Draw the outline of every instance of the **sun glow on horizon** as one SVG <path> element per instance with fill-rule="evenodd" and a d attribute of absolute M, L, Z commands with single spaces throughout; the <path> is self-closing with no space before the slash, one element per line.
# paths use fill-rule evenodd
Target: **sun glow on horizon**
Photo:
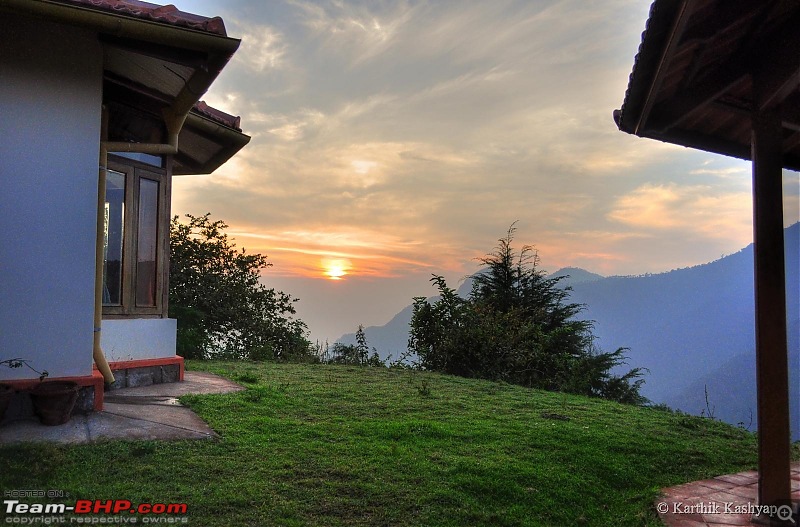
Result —
<path fill-rule="evenodd" d="M 351 268 L 351 263 L 348 259 L 334 258 L 323 258 L 321 262 L 321 266 L 323 270 L 323 274 L 330 280 L 342 280 L 348 273 Z"/>

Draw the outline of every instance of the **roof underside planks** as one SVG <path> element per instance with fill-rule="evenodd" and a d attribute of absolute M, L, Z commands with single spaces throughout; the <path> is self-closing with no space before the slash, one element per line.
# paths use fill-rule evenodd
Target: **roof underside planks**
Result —
<path fill-rule="evenodd" d="M 796 0 L 656 0 L 653 4 L 621 109 L 614 112 L 614 120 L 623 132 L 750 160 L 753 164 L 756 362 L 759 460 L 758 503 L 772 505 L 791 504 L 788 368 L 782 198 L 782 168 L 800 169 L 800 33 L 795 29 L 800 21 L 800 3 Z"/>
<path fill-rule="evenodd" d="M 797 1 L 779 0 L 768 2 L 746 0 L 659 0 L 653 4 L 641 46 L 637 55 L 622 108 L 615 112 L 615 120 L 622 131 L 645 137 L 749 160 L 751 156 L 751 117 L 754 111 L 775 107 L 780 109 L 783 128 L 782 144 L 785 168 L 800 170 L 800 93 L 798 87 L 800 67 L 800 5 Z"/>
<path fill-rule="evenodd" d="M 108 136 L 116 140 L 134 143 L 147 143 L 164 140 L 163 110 L 179 108 L 188 115 L 180 133 L 174 167 L 174 174 L 209 174 L 223 164 L 249 142 L 249 137 L 241 132 L 240 118 L 212 108 L 199 100 L 239 46 L 239 39 L 228 38 L 221 18 L 209 18 L 180 11 L 172 5 L 162 6 L 136 0 L 0 0 L 0 11 L 8 11 L 18 15 L 35 17 L 97 30 L 104 49 L 104 103 L 114 107 Z"/>

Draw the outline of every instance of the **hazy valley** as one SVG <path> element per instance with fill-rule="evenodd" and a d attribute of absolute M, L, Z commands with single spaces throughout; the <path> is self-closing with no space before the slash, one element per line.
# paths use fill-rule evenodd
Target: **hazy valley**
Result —
<path fill-rule="evenodd" d="M 641 393 L 655 403 L 663 403 L 692 414 L 711 413 L 714 417 L 756 430 L 756 407 L 753 278 L 753 245 L 734 253 L 710 263 L 659 274 L 621 277 L 604 277 L 581 269 L 569 268 L 558 271 L 551 276 L 570 275 L 561 282 L 573 288 L 572 301 L 587 305 L 580 317 L 595 321 L 594 333 L 602 350 L 630 347 L 628 367 L 643 367 L 649 370 Z M 788 330 L 792 396 L 792 436 L 800 440 L 800 416 L 797 402 L 800 397 L 800 284 L 798 280 L 800 245 L 800 223 L 785 229 L 786 251 Z M 365 328 L 367 339 L 383 358 L 391 357 L 395 359 L 405 352 L 412 309 L 410 304 L 384 325 Z M 471 286 L 467 280 L 459 289 L 459 294 L 468 295 Z M 354 334 L 346 334 L 338 342 L 354 343 Z"/>

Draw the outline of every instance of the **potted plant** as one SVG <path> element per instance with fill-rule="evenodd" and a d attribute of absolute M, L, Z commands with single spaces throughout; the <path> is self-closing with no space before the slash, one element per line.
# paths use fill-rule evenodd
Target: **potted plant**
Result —
<path fill-rule="evenodd" d="M 78 385 L 72 382 L 62 381 L 42 382 L 49 374 L 46 370 L 40 371 L 30 365 L 28 360 L 20 358 L 0 360 L 0 366 L 11 368 L 18 368 L 25 367 L 38 374 L 40 383 L 31 392 L 31 397 L 36 414 L 40 417 L 43 424 L 52 425 L 62 424 L 68 421 L 77 398 Z M 0 383 L 0 421 L 5 413 L 15 392 L 12 386 Z"/>
<path fill-rule="evenodd" d="M 47 371 L 39 371 L 32 367 L 27 360 L 18 358 L 0 360 L 0 366 L 4 366 L 12 369 L 19 368 L 24 366 L 38 374 L 41 381 L 49 375 Z M 1 421 L 12 399 L 15 392 L 14 388 L 9 385 L 0 383 L 0 421 Z"/>
<path fill-rule="evenodd" d="M 14 388 L 8 385 L 0 383 L 0 420 L 1 422 L 14 394 Z"/>
<path fill-rule="evenodd" d="M 32 389 L 30 393 L 35 412 L 43 424 L 51 426 L 60 425 L 69 421 L 78 395 L 79 385 L 71 381 L 53 380 L 55 381 L 42 382 Z"/>

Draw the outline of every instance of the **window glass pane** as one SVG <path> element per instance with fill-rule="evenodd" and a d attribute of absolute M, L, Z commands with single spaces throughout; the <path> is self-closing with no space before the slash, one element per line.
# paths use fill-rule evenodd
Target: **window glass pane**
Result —
<path fill-rule="evenodd" d="M 156 305 L 157 277 L 157 264 L 159 185 L 157 181 L 141 178 L 139 192 L 137 264 L 136 262 L 136 305 L 142 307 L 151 307 Z"/>
<path fill-rule="evenodd" d="M 134 152 L 113 152 L 113 154 L 119 156 L 138 161 L 147 164 L 158 167 L 163 167 L 163 162 L 162 157 L 154 155 Z"/>
<path fill-rule="evenodd" d="M 125 174 L 108 170 L 106 176 L 105 219 L 104 246 L 103 285 L 103 305 L 121 306 L 122 282 L 122 271 L 125 205 Z"/>

